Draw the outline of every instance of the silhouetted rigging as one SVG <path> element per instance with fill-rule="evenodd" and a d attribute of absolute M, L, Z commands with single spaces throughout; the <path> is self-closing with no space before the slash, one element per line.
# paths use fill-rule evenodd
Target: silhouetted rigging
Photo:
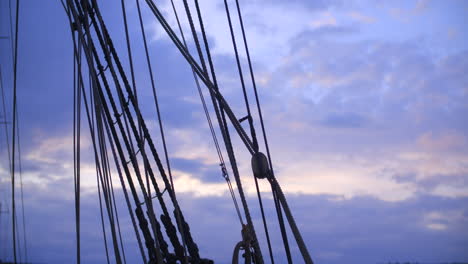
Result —
<path fill-rule="evenodd" d="M 62 3 L 68 17 L 72 33 L 74 61 L 74 153 L 75 204 L 77 247 L 76 251 L 77 263 L 81 262 L 80 233 L 80 163 L 81 107 L 83 102 L 93 146 L 102 226 L 107 262 L 126 263 L 125 253 L 112 181 L 112 173 L 109 154 L 113 157 L 140 250 L 143 263 L 213 263 L 212 260 L 202 258 L 176 197 L 165 134 L 144 27 L 139 0 L 136 0 L 140 29 L 143 41 L 146 61 L 164 155 L 165 164 L 162 162 L 139 107 L 125 3 L 121 1 L 127 52 L 130 68 L 130 83 L 101 13 L 96 0 L 67 0 Z M 196 15 L 194 20 L 187 0 L 182 0 L 198 59 L 191 54 L 173 0 L 171 2 L 182 42 L 152 0 L 145 0 L 149 8 L 190 66 L 218 157 L 221 170 L 221 176 L 225 179 L 240 222 L 241 240 L 234 248 L 233 263 L 238 263 L 240 251 L 244 251 L 243 255 L 245 263 L 265 263 L 242 184 L 229 128 L 233 127 L 252 157 L 251 162 L 260 210 L 268 247 L 270 262 L 274 263 L 270 234 L 258 180 L 266 179 L 270 184 L 285 252 L 289 263 L 293 262 L 286 227 L 288 223 L 305 263 L 313 263 L 305 244 L 293 218 L 283 193 L 274 175 L 269 147 L 239 2 L 235 2 L 245 51 L 258 115 L 260 122 L 266 155 L 261 152 L 255 128 L 253 112 L 250 107 L 246 81 L 243 72 L 228 2 L 224 1 L 246 112 L 244 117 L 238 118 L 224 98 L 218 84 L 201 12 L 198 0 L 194 0 Z M 202 90 L 200 81 L 205 85 L 210 96 L 240 200 L 239 206 L 226 164 Z M 249 134 L 243 129 L 242 121 L 247 121 Z M 86 77 L 89 82 L 89 93 L 85 88 Z M 201 42 L 198 35 L 197 26 L 201 32 Z M 106 235 L 106 230 L 110 230 L 110 238 Z M 162 187 L 156 178 L 163 182 Z M 130 197 L 127 191 L 127 185 L 130 190 Z M 157 215 L 158 207 L 161 213 Z"/>

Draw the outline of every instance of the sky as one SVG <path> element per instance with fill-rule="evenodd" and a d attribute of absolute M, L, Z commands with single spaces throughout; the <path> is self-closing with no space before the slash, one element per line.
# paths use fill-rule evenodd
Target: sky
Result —
<path fill-rule="evenodd" d="M 245 27 L 262 106 L 276 176 L 284 191 L 311 255 L 316 263 L 379 263 L 412 261 L 421 263 L 468 262 L 468 80 L 468 35 L 466 31 L 468 3 L 462 0 L 428 1 L 295 0 L 291 1 L 240 0 Z M 35 263 L 75 263 L 73 167 L 73 44 L 67 18 L 59 1 L 21 1 L 18 44 L 18 106 L 28 261 Z M 234 246 L 241 238 L 240 227 L 228 189 L 219 172 L 216 152 L 189 67 L 148 8 L 142 0 L 143 16 L 166 135 L 177 197 L 203 257 L 212 258 L 217 263 L 230 263 Z M 221 1 L 207 0 L 200 3 L 221 90 L 238 117 L 245 116 L 245 111 L 226 16 Z M 86 126 L 83 130 L 82 165 L 82 263 L 104 263 L 105 259 L 92 147 Z M 160 150 L 162 144 L 156 132 L 157 124 L 135 1 L 126 1 L 131 36 L 135 60 L 137 88 L 143 112 Z M 265 258 L 267 251 L 250 164 L 250 155 L 235 134 L 233 140 L 244 187 Z M 0 120 L 11 121 L 13 75 L 10 39 L 0 39 L 0 64 L 7 111 L 0 110 Z M 102 1 L 101 9 L 111 35 L 128 71 L 128 64 L 120 5 Z M 141 263 L 120 185 L 116 179 L 116 192 L 128 263 Z M 260 182 L 277 264 L 286 262 L 269 187 L 266 182 Z M 2 210 L 11 209 L 11 188 L 5 130 L 0 129 L 0 199 Z M 0 214 L 0 259 L 11 259 L 11 214 Z M 8 1 L 0 1 L 0 36 L 10 36 Z M 169 1 L 155 1 L 172 26 L 176 26 Z M 301 263 L 298 248 L 293 244 L 294 263 Z M 178 11 L 183 12 L 183 1 L 175 0 Z M 184 32 L 189 33 L 189 23 L 183 19 Z M 195 52 L 193 40 L 189 39 L 189 47 Z M 238 22 L 233 21 L 239 38 Z M 241 49 L 241 57 L 245 63 L 245 52 Z M 11 124 L 6 125 L 11 137 Z"/>

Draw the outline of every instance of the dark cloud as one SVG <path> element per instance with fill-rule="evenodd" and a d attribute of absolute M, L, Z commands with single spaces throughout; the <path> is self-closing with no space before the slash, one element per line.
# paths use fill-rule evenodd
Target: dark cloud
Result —
<path fill-rule="evenodd" d="M 466 225 L 468 221 L 468 210 L 465 198 L 451 199 L 429 196 L 422 196 L 396 203 L 385 202 L 368 197 L 359 197 L 352 199 L 343 199 L 338 196 L 318 196 L 290 195 L 288 200 L 314 260 L 319 263 L 382 263 L 390 261 L 411 261 L 435 263 L 439 262 L 466 261 L 468 256 L 464 250 L 468 244 Z M 74 223 L 73 200 L 62 200 L 51 193 L 43 194 L 27 195 L 29 256 L 37 262 L 52 263 L 72 262 L 74 257 Z M 218 263 L 229 263 L 234 245 L 240 240 L 240 226 L 231 200 L 227 197 L 217 197 L 195 198 L 189 195 L 178 194 L 186 218 L 191 226 L 191 232 L 199 246 L 203 256 L 210 257 Z M 99 216 L 99 210 L 94 195 L 82 197 L 82 255 L 86 263 L 100 263 L 105 260 L 105 255 Z M 136 243 L 126 209 L 123 204 L 118 207 L 126 251 L 127 262 L 139 262 Z M 277 262 L 286 262 L 271 199 L 265 199 L 264 201 Z M 264 236 L 256 200 L 253 196 L 249 202 L 259 238 Z M 294 243 L 292 243 L 294 261 L 300 261 L 300 255 Z M 430 228 L 430 224 L 442 224 L 446 229 L 439 230 Z M 266 244 L 261 244 L 265 257 L 267 257 Z M 116 199 L 123 202 L 120 191 Z"/>
<path fill-rule="evenodd" d="M 192 159 L 176 158 L 172 158 L 171 161 L 173 168 L 193 175 L 204 182 L 220 182 L 224 181 L 221 171 L 220 167 L 215 164 L 205 165 L 202 160 Z"/>

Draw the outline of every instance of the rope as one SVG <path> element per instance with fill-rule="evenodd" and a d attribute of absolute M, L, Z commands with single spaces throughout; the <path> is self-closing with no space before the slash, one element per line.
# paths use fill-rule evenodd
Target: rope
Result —
<path fill-rule="evenodd" d="M 115 197 L 114 189 L 112 181 L 112 174 L 111 172 L 109 159 L 107 154 L 108 152 L 104 139 L 104 150 L 103 154 L 104 154 L 107 166 L 108 176 L 107 180 L 110 187 L 111 192 L 110 193 L 111 200 L 110 201 L 113 206 L 113 212 L 115 212 L 115 217 L 117 225 L 117 229 L 119 238 L 122 255 L 125 264 L 126 264 L 126 258 L 121 231 L 120 224 L 116 202 Z M 104 132 L 102 135 L 105 138 Z"/>
<path fill-rule="evenodd" d="M 105 141 L 105 137 L 103 132 L 102 117 L 100 102 L 98 98 L 95 102 L 97 122 L 97 134 L 98 138 L 99 154 L 101 161 L 102 166 L 100 170 L 99 178 L 101 181 L 106 208 L 108 214 L 109 222 L 111 228 L 111 232 L 114 251 L 116 262 L 120 264 L 121 260 L 116 232 L 115 223 L 114 213 L 112 205 L 112 200 L 109 179 L 110 171 L 106 154 Z M 100 163 L 95 163 L 98 165 Z"/>
<path fill-rule="evenodd" d="M 275 193 L 279 203 L 282 207 L 284 211 L 286 217 L 290 225 L 291 230 L 295 238 L 301 253 L 306 264 L 313 264 L 313 262 L 297 226 L 291 212 L 283 192 L 279 184 L 275 178 L 269 178 L 270 183 Z"/>
<path fill-rule="evenodd" d="M 12 166 L 11 159 L 10 146 L 9 137 L 8 128 L 6 120 L 6 115 L 7 117 L 6 110 L 5 95 L 4 90 L 2 74 L 1 67 L 0 68 L 0 81 L 2 97 L 2 102 L 3 112 L 5 116 L 5 122 L 3 122 L 5 131 L 6 139 L 7 150 L 8 156 L 8 162 L 9 170 L 11 173 L 12 169 L 11 164 Z"/>
<path fill-rule="evenodd" d="M 18 119 L 17 130 L 18 150 L 18 163 L 19 167 L 20 185 L 21 209 L 22 207 L 22 217 L 23 237 L 24 256 L 26 264 L 28 261 L 27 247 L 26 230 L 26 226 L 24 205 L 23 186 L 22 166 L 21 157 L 21 150 L 20 137 L 19 120 L 18 109 L 16 114 Z"/>
<path fill-rule="evenodd" d="M 235 55 L 238 71 L 244 97 L 244 101 L 247 109 L 249 124 L 251 130 L 252 140 L 255 147 L 258 152 L 258 144 L 255 131 L 253 124 L 253 119 L 251 113 L 250 107 L 247 94 L 242 70 L 239 57 L 236 41 L 232 24 L 231 17 L 228 4 L 226 0 L 224 1 L 230 32 L 233 46 L 235 53 Z M 270 257 L 271 262 L 274 263 L 274 261 L 268 227 L 266 220 L 263 204 L 259 187 L 257 178 L 254 177 L 256 188 L 257 195 L 259 202 L 265 234 L 267 239 L 267 243 L 269 251 Z M 239 19 L 242 20 L 240 13 L 238 11 Z M 245 44 L 245 34 L 243 32 L 244 39 Z M 242 25 L 242 27 L 242 33 L 244 30 Z"/>
<path fill-rule="evenodd" d="M 106 51 L 100 31 L 95 27 L 95 29 L 99 39 L 101 45 L 104 49 L 107 61 L 112 74 L 115 81 L 117 79 L 108 53 Z M 104 76 L 101 73 L 101 79 L 103 80 L 106 91 L 109 97 L 114 114 L 118 115 L 117 114 L 115 103 L 112 98 L 113 97 L 106 80 Z M 136 161 L 134 156 L 131 156 L 130 158 L 135 170 L 139 182 L 143 192 L 147 198 L 147 195 L 142 183 L 141 178 L 139 173 L 136 169 Z M 136 128 L 130 115 L 128 107 L 125 107 L 125 110 L 128 116 L 135 136 L 137 140 L 139 145 L 141 145 L 141 141 L 139 139 L 136 132 Z M 99 61 L 99 58 L 94 48 L 91 48 L 99 69 L 103 69 Z M 102 23 L 102 19 L 99 14 L 99 12 L 96 8 L 95 10 L 99 19 L 99 22 L 103 28 L 107 39 L 109 40 L 105 27 Z M 124 133 L 122 135 L 127 149 L 129 149 L 129 146 L 127 138 Z M 123 97 L 122 95 L 120 86 L 118 82 L 116 82 L 116 86 L 119 93 L 119 97 Z M 150 171 L 153 183 L 158 193 L 158 191 L 156 183 L 150 169 Z M 161 204 L 166 215 L 168 214 L 163 202 L 161 199 Z M 154 215 L 152 208 L 148 206 L 148 202 L 147 205 L 150 215 Z M 122 124 L 118 118 L 117 123 L 123 133 Z M 108 42 L 109 46 L 111 47 L 111 52 L 116 53 L 113 49 L 112 42 Z M 145 134 L 149 134 L 145 125 L 143 127 Z M 137 210 L 137 216 L 141 214 L 141 208 Z M 151 219 L 153 229 L 155 230 L 153 223 L 155 222 L 155 219 Z M 116 66 L 119 66 L 119 71 L 122 71 L 121 66 L 118 62 Z M 144 153 L 142 152 L 145 162 L 148 162 Z M 166 229 L 170 228 L 174 229 L 172 225 L 166 227 Z M 176 241 L 172 241 L 174 246 L 177 246 Z M 93 13 L 91 17 L 94 23 L 95 24 Z M 128 84 L 126 81 L 126 88 L 129 89 Z M 134 103 L 134 98 L 131 97 L 133 105 Z M 154 146 L 152 146 L 152 141 L 150 145 L 153 149 L 154 152 Z M 100 92 L 101 97 L 103 96 L 101 90 Z M 91 46 L 93 41 L 90 41 Z M 158 164 L 159 167 L 162 164 Z M 158 197 L 162 197 L 159 194 Z M 141 113 L 140 116 L 141 119 Z"/>
<path fill-rule="evenodd" d="M 81 91 L 80 87 L 82 83 L 79 78 L 75 77 L 76 75 L 81 77 L 81 42 L 82 41 L 78 40 L 78 51 L 76 45 L 74 45 L 74 100 L 74 140 L 74 180 L 75 202 L 75 217 L 76 239 L 76 243 L 77 264 L 81 263 L 81 251 L 80 228 L 80 146 L 80 132 L 81 106 L 80 108 L 81 102 Z M 74 43 L 75 43 L 75 39 L 73 34 Z M 76 69 L 78 72 L 76 73 Z"/>
<path fill-rule="evenodd" d="M 228 173 L 225 167 L 225 162 L 219 144 L 212 122 L 204 97 L 203 93 L 202 93 L 199 81 L 193 67 L 191 67 L 192 73 L 202 104 L 206 119 L 209 125 L 211 135 L 220 161 L 220 165 L 222 172 L 222 177 L 226 180 L 231 197 L 233 200 L 238 217 L 242 226 L 244 224 L 237 201 L 236 197 L 234 193 L 232 185 L 230 181 Z M 181 26 L 177 11 L 174 4 L 173 0 L 171 0 L 173 10 L 183 42 L 184 46 L 188 51 L 188 48 L 182 27 Z"/>
<path fill-rule="evenodd" d="M 243 93 L 245 105 L 246 106 L 248 119 L 251 132 L 252 140 L 255 152 L 258 152 L 258 145 L 255 130 L 253 124 L 253 120 L 250 109 L 247 93 L 244 81 L 244 79 L 241 66 L 235 38 L 229 8 L 227 1 L 228 0 L 224 0 L 226 14 L 227 16 L 232 42 L 235 53 L 235 55 L 238 71 Z"/>
<path fill-rule="evenodd" d="M 194 59 L 188 52 L 170 27 L 165 19 L 159 10 L 156 6 L 152 0 L 146 0 L 147 3 L 151 10 L 174 43 L 186 60 L 192 66 L 199 77 L 210 91 L 216 98 L 218 100 L 219 104 L 223 106 L 226 113 L 240 137 L 243 142 L 250 153 L 253 154 L 255 153 L 253 146 L 253 144 L 238 121 L 235 115 L 223 97 L 215 87 L 215 85 L 209 80 L 200 67 Z"/>
<path fill-rule="evenodd" d="M 290 251 L 288 239 L 286 231 L 283 217 L 280 204 L 279 203 L 277 197 L 276 192 L 273 188 L 272 190 L 273 198 L 275 205 L 277 215 L 280 227 L 281 235 L 282 235 L 283 243 L 288 261 L 289 264 L 292 264 L 291 253 Z"/>
<path fill-rule="evenodd" d="M 157 94 L 154 81 L 154 76 L 149 55 L 146 37 L 145 30 L 141 13 L 140 2 L 139 0 L 136 0 L 138 14 L 141 32 L 143 40 L 145 50 L 146 62 L 150 76 L 151 84 L 157 117 L 160 130 L 161 138 L 163 146 L 164 155 L 169 176 L 170 183 L 175 201 L 176 199 L 176 195 L 174 186 L 173 177 L 170 164 L 164 130 L 158 101 Z M 186 239 L 184 229 L 182 224 L 180 215 L 179 210 L 176 210 L 176 221 L 179 229 L 181 233 L 181 237 L 183 249 L 183 258 L 186 263 L 187 259 L 187 250 Z M 141 131 L 141 125 L 140 128 Z"/>
<path fill-rule="evenodd" d="M 221 130 L 230 161 L 231 165 L 244 209 L 245 215 L 249 226 L 250 226 L 249 230 L 251 234 L 253 241 L 253 246 L 257 255 L 257 257 L 260 263 L 263 263 L 263 259 L 261 251 L 250 214 L 243 190 L 240 178 L 236 164 L 235 156 L 233 151 L 226 120 L 224 112 L 225 108 L 221 103 L 220 108 L 222 115 L 222 119 L 217 109 L 217 103 L 214 98 L 213 93 L 211 93 L 212 101 L 216 111 L 218 120 Z M 198 2 L 199 1 L 195 0 L 196 7 L 206 51 L 213 79 L 214 86 L 216 91 L 219 92 L 215 73 L 208 42 L 203 24 L 203 20 L 201 14 Z M 234 125 L 235 122 L 231 119 Z M 229 107 L 226 108 L 229 110 Z"/>
<path fill-rule="evenodd" d="M 98 189 L 98 193 L 100 209 L 100 214 L 102 230 L 104 238 L 104 243 L 106 255 L 107 262 L 108 264 L 110 263 L 109 258 L 108 248 L 107 243 L 107 239 L 105 227 L 104 222 L 103 212 L 102 207 L 101 190 L 99 180 L 98 166 L 96 166 L 96 177 Z"/>
<path fill-rule="evenodd" d="M 262 200 L 258 182 L 257 177 L 254 176 L 254 178 L 256 189 L 258 199 L 261 212 L 263 225 L 264 226 L 265 234 L 267 239 L 267 243 L 269 251 L 270 259 L 271 263 L 274 264 L 273 252 L 272 249 L 271 242 L 269 234 L 269 230 L 267 224 Z"/>
<path fill-rule="evenodd" d="M 140 234 L 137 228 L 133 211 L 132 211 L 125 184 L 122 174 L 120 166 L 118 162 L 113 141 L 109 131 L 110 128 L 106 119 L 104 119 L 106 128 L 106 130 L 111 147 L 111 150 L 114 157 L 114 161 L 116 166 L 122 188 L 124 192 L 125 199 L 129 213 L 131 217 L 132 224 L 137 238 L 137 240 L 144 263 L 147 263 L 146 256 L 144 253 L 142 246 Z"/>
<path fill-rule="evenodd" d="M 154 247 L 154 241 L 150 235 L 148 227 L 148 223 L 144 217 L 141 210 L 140 201 L 134 185 L 126 162 L 123 162 L 122 163 L 123 167 L 136 206 L 136 213 L 139 224 L 144 236 L 145 242 L 147 248 L 149 253 L 150 259 L 154 259 L 156 250 Z M 93 83 L 97 85 L 100 98 L 103 98 L 103 94 L 100 85 L 97 81 L 97 76 L 96 71 L 90 69 L 94 69 L 93 67 L 89 67 Z M 75 21 L 78 21 L 78 16 L 77 11 L 70 0 L 67 0 L 71 12 L 68 14 L 72 15 Z M 90 53 L 91 49 L 85 43 L 85 54 L 89 65 L 93 65 L 92 61 L 93 61 L 92 55 Z M 120 160 L 124 161 L 125 157 L 122 148 L 119 141 L 115 141 L 115 143 Z M 110 120 L 110 114 L 107 106 L 107 102 L 103 101 L 103 106 L 105 114 L 107 119 Z M 114 138 L 118 138 L 116 130 L 113 126 L 109 126 L 111 130 L 112 136 Z M 82 29 L 79 27 L 77 27 L 80 39 L 84 41 L 84 35 Z M 72 24 L 71 17 L 69 17 L 71 26 Z"/>
<path fill-rule="evenodd" d="M 119 98 L 122 100 L 123 96 L 120 85 L 110 57 L 110 55 L 106 48 L 101 31 L 96 27 L 94 27 L 99 40 L 100 44 L 104 51 L 106 59 L 117 89 Z M 145 190 L 140 173 L 137 169 L 137 161 L 135 156 L 130 151 L 127 137 L 122 133 L 125 144 L 130 153 L 131 157 L 130 158 L 135 170 L 139 182 L 145 197 L 149 197 L 146 199 L 151 199 Z M 105 88 L 115 115 L 117 115 L 116 105 L 105 77 L 101 73 L 101 79 L 103 80 Z M 126 113 L 129 119 L 131 127 L 138 145 L 142 146 L 140 138 L 138 137 L 136 127 L 128 107 L 124 107 Z M 94 3 L 95 13 L 99 20 L 100 25 L 102 26 L 107 40 L 108 40 L 107 44 L 111 49 L 113 56 L 115 52 L 113 49 L 112 43 L 108 36 L 98 9 L 97 9 L 95 1 Z M 157 195 L 165 215 L 169 215 L 161 196 L 155 180 L 151 170 L 149 170 L 154 185 L 157 193 Z M 100 62 L 95 49 L 93 48 L 92 50 L 99 69 L 103 69 Z M 154 233 L 156 237 L 156 219 L 151 219 Z M 143 148 L 140 148 L 142 156 L 147 164 L 148 162 Z M 151 215 L 155 215 L 152 208 L 147 202 L 146 205 Z M 181 247 L 177 240 L 173 240 L 173 244 L 176 248 Z M 166 231 L 174 228 L 170 222 L 170 226 L 166 226 Z M 119 118 L 116 118 L 120 128 L 122 126 Z M 144 131 L 148 133 L 146 126 L 142 123 Z M 90 18 L 96 23 L 93 13 Z M 125 87 L 129 89 L 127 82 Z M 119 70 L 121 66 L 118 62 Z"/>
<path fill-rule="evenodd" d="M 242 18 L 240 5 L 238 0 L 236 0 L 236 5 L 242 33 L 243 40 L 248 62 L 251 79 L 256 101 L 257 109 L 258 110 L 261 127 L 269 164 L 270 166 L 270 171 L 272 179 L 271 181 L 275 183 L 273 192 L 276 193 L 279 205 L 283 204 L 284 210 L 299 247 L 302 255 L 306 263 L 313 263 L 305 244 L 295 223 L 294 219 L 290 213 L 288 207 L 287 202 L 282 192 L 280 187 L 275 178 L 274 173 L 271 156 L 266 133 L 265 131 L 265 127 L 260 103 L 251 60 L 248 46 L 243 22 Z"/>
<path fill-rule="evenodd" d="M 105 36 L 109 41 L 109 46 L 117 66 L 125 85 L 124 86 L 127 92 L 129 101 L 131 102 L 138 117 L 138 118 L 142 119 L 141 113 L 140 112 L 135 102 L 135 100 L 130 89 L 126 78 L 112 43 L 109 37 L 105 26 L 100 16 L 98 10 L 96 13 L 103 30 Z M 175 199 L 174 193 L 167 178 L 163 167 L 150 136 L 147 128 L 143 119 L 142 121 L 142 128 L 145 136 L 148 141 L 150 148 L 154 158 L 165 184 L 171 199 L 176 209 L 176 210 L 180 210 L 177 202 Z M 151 169 L 149 172 L 156 190 L 158 193 L 158 189 L 153 175 L 151 175 Z M 117 89 L 119 96 L 123 96 L 122 94 L 120 85 L 117 85 Z M 165 211 L 165 207 L 163 202 L 160 202 L 163 210 L 166 216 L 168 215 Z M 129 117 L 132 125 L 132 130 L 135 130 L 135 128 L 131 117 Z M 138 142 L 141 142 L 138 136 L 134 133 L 136 138 Z M 175 241 L 171 241 L 175 247 L 176 246 Z M 98 38 L 101 39 L 100 33 L 98 33 Z M 166 229 L 170 227 L 171 228 L 173 226 L 167 226 Z M 126 109 L 127 114 L 128 113 L 129 109 Z M 161 196 L 157 194 L 158 198 Z M 113 70 L 111 67 L 111 73 Z M 194 258 L 197 256 L 191 256 Z M 147 162 L 147 160 L 144 161 Z"/>
<path fill-rule="evenodd" d="M 101 181 L 106 200 L 106 205 L 108 213 L 109 221 L 111 225 L 112 237 L 113 237 L 114 249 L 117 262 L 119 263 L 121 262 L 120 257 L 118 250 L 117 240 L 115 232 L 115 227 L 112 206 L 113 203 L 116 214 L 117 225 L 119 236 L 121 246 L 123 255 L 125 262 L 125 254 L 123 246 L 123 242 L 121 237 L 120 226 L 118 218 L 117 208 L 115 205 L 115 200 L 112 183 L 110 180 L 110 171 L 109 162 L 106 154 L 107 152 L 105 142 L 104 134 L 102 128 L 102 116 L 100 108 L 99 100 L 94 100 L 95 104 L 96 112 L 99 118 L 98 119 L 97 126 L 99 131 L 98 136 L 101 152 L 101 158 L 104 169 L 104 173 L 106 181 L 103 180 L 102 174 L 99 163 L 98 155 L 95 150 L 95 156 L 97 167 L 99 178 Z M 86 112 L 88 116 L 88 120 L 90 127 L 90 131 L 92 136 L 94 149 L 96 149 L 94 133 L 94 127 L 92 119 L 94 116 L 91 107 L 91 117 L 90 117 L 88 105 L 84 88 L 82 85 L 83 90 Z M 90 97 L 91 103 L 93 100 L 92 93 L 90 93 Z M 106 240 L 105 232 L 103 231 L 105 240 Z M 101 215 L 102 213 L 102 204 L 101 207 Z M 95 93 L 95 89 L 91 90 Z M 99 188 L 99 180 L 98 182 L 98 190 Z M 101 201 L 101 197 L 99 194 L 99 198 Z M 106 254 L 107 252 L 107 244 L 106 247 Z M 110 187 L 111 192 L 108 191 Z M 104 225 L 102 230 L 104 231 Z"/>
<path fill-rule="evenodd" d="M 208 75 L 204 58 L 202 50 L 201 50 L 198 38 L 194 25 L 190 10 L 187 0 L 183 0 L 186 13 L 190 26 L 195 44 L 196 44 L 196 48 L 199 55 L 199 56 L 203 71 L 208 78 Z M 186 49 L 188 50 L 187 46 Z"/>
<path fill-rule="evenodd" d="M 15 147 L 16 143 L 15 141 L 16 125 L 17 119 L 16 121 L 17 93 L 17 66 L 18 46 L 18 42 L 19 8 L 19 0 L 17 0 L 16 5 L 16 15 L 15 32 L 14 67 L 13 72 L 14 76 L 13 89 L 13 117 L 12 140 L 12 165 L 11 169 L 12 189 L 12 208 L 13 242 L 13 246 L 14 262 L 17 263 L 16 246 L 16 219 L 15 196 Z"/>
<path fill-rule="evenodd" d="M 131 150 L 129 141 L 127 137 L 124 133 L 124 129 L 122 124 L 119 118 L 117 118 L 117 122 L 121 131 L 124 141 L 126 147 L 129 153 L 131 162 L 133 166 L 134 170 L 137 175 L 137 178 L 141 188 L 146 201 L 147 200 L 150 199 L 144 187 L 141 176 L 139 171 L 137 162 L 136 157 Z M 150 223 L 152 227 L 154 235 L 156 233 L 156 221 L 154 213 L 152 207 L 146 204 L 150 217 Z M 94 48 L 92 50 L 99 69 L 102 73 L 102 66 L 100 62 L 96 52 Z M 104 74 L 100 74 L 101 78 L 103 81 L 106 88 L 107 93 L 110 94 L 109 86 L 108 85 Z M 115 116 L 117 114 L 116 105 L 112 98 L 111 102 Z M 123 163 L 126 163 L 126 159 L 121 159 Z M 110 61 L 107 62 L 110 63 Z M 111 68 L 112 71 L 112 67 Z"/>

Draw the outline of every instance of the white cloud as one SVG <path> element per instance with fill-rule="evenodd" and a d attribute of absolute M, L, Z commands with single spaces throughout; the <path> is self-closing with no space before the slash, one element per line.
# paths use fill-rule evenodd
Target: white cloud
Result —
<path fill-rule="evenodd" d="M 456 210 L 447 210 L 445 211 L 433 211 L 425 213 L 423 216 L 422 222 L 425 227 L 431 230 L 439 231 L 443 231 L 449 229 L 453 224 L 462 222 L 466 220 L 466 216 L 464 216 L 462 211 Z"/>

